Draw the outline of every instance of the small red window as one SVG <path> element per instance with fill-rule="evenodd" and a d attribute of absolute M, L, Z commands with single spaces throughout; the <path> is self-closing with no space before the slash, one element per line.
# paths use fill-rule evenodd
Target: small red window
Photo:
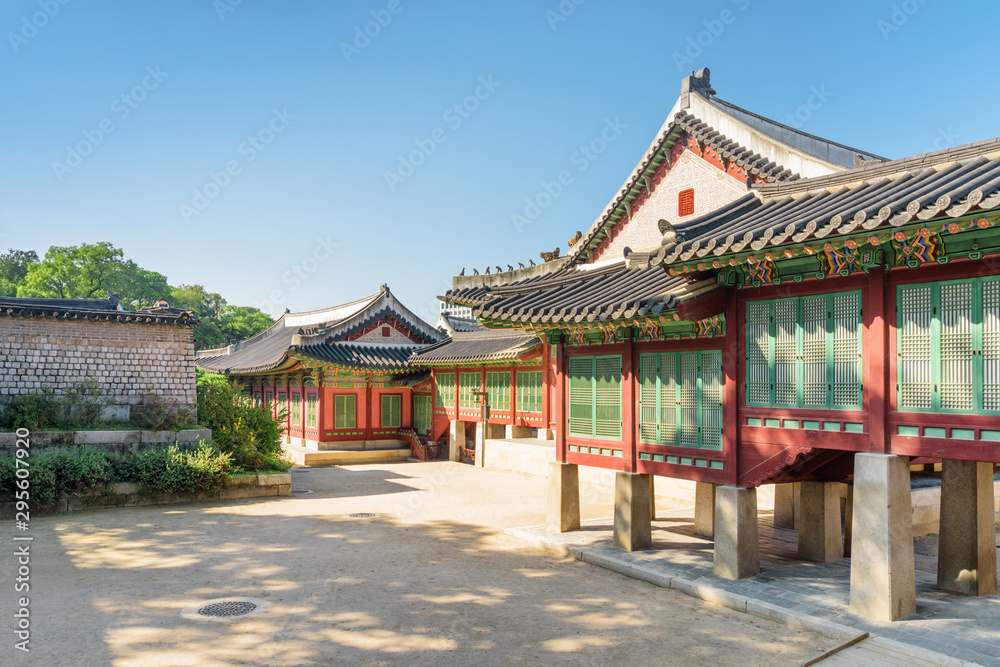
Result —
<path fill-rule="evenodd" d="M 679 216 L 686 216 L 694 213 L 694 189 L 686 189 L 688 190 L 681 191 L 678 196 L 678 212 Z"/>
<path fill-rule="evenodd" d="M 390 337 L 390 327 L 386 326 L 382 326 L 382 337 Z"/>

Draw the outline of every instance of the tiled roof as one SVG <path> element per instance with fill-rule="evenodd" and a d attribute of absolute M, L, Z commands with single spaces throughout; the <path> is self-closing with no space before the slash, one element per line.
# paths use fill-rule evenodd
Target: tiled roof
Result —
<path fill-rule="evenodd" d="M 674 118 L 674 125 L 685 130 L 700 143 L 712 148 L 723 158 L 740 166 L 748 173 L 759 177 L 768 182 L 774 182 L 799 178 L 798 174 L 794 174 L 789 170 L 769 159 L 745 148 L 689 113 L 683 111 L 677 113 Z"/>
<path fill-rule="evenodd" d="M 410 352 L 420 345 L 345 342 L 339 339 L 364 330 L 383 318 L 391 317 L 405 324 L 425 342 L 436 342 L 444 336 L 399 303 L 384 285 L 378 294 L 349 304 L 307 313 L 287 313 L 264 332 L 225 348 L 198 351 L 195 365 L 207 371 L 226 374 L 255 373 L 293 367 L 297 362 L 292 353 L 334 365 L 363 369 L 407 370 Z"/>
<path fill-rule="evenodd" d="M 16 317 L 68 321 L 112 322 L 119 323 L 193 327 L 200 323 L 192 312 L 166 307 L 162 307 L 139 311 L 127 311 L 120 308 L 117 299 L 61 299 L 5 297 L 0 297 L 0 317 Z"/>
<path fill-rule="evenodd" d="M 409 360 L 412 352 L 419 346 L 369 344 L 350 342 L 337 342 L 329 340 L 322 343 L 293 346 L 289 347 L 289 353 L 305 356 L 315 360 L 337 366 L 361 369 L 400 371 L 410 369 Z"/>
<path fill-rule="evenodd" d="M 956 218 L 1000 207 L 1000 138 L 945 150 L 858 168 L 834 174 L 775 185 L 754 186 L 752 193 L 712 213 L 675 227 L 681 242 L 665 254 L 666 263 L 694 261 L 733 253 L 759 251 L 771 246 L 798 243 L 884 227 L 895 227 L 931 219 Z"/>
<path fill-rule="evenodd" d="M 417 366 L 434 366 L 471 364 L 496 361 L 515 360 L 527 353 L 537 349 L 543 344 L 537 336 L 514 330 L 483 330 L 472 332 L 455 332 L 451 338 L 438 344 L 415 351 L 411 357 L 411 363 Z"/>
<path fill-rule="evenodd" d="M 659 264 L 660 252 L 652 256 L 635 253 L 630 259 L 599 268 L 581 269 L 535 277 L 505 285 L 469 287 L 450 291 L 445 297 L 448 301 L 472 306 L 475 315 L 486 320 L 507 321 L 513 324 L 544 323 L 579 323 L 655 316 L 709 290 L 711 286 L 691 283 L 687 280 L 668 276 Z"/>

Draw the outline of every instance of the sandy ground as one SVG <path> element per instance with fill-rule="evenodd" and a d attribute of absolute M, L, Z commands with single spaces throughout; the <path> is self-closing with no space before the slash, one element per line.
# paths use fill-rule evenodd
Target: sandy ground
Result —
<path fill-rule="evenodd" d="M 419 665 L 525 664 L 793 665 L 836 644 L 834 640 L 706 603 L 574 561 L 555 558 L 500 533 L 503 528 L 543 522 L 546 487 L 544 478 L 436 462 L 321 469 L 293 473 L 293 488 L 313 492 L 285 499 L 236 501 L 222 504 L 106 510 L 37 519 L 32 522 L 31 654 L 14 650 L 12 635 L 5 631 L 0 656 L 1 665 L 77 666 L 414 664 Z M 188 620 L 180 612 L 202 601 L 226 596 L 256 598 L 270 603 L 264 612 L 224 623 Z M 609 516 L 612 506 L 611 490 L 585 486 L 581 492 L 584 518 Z M 13 607 L 11 551 L 4 547 L 0 571 L 0 613 L 9 620 Z M 356 512 L 375 513 L 375 518 L 350 518 Z"/>

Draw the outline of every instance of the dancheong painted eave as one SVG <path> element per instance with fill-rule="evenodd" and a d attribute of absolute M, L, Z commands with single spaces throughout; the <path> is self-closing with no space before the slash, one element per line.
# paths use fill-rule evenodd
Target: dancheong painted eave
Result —
<path fill-rule="evenodd" d="M 779 248 L 804 244 L 828 244 L 839 238 L 857 235 L 863 237 L 913 225 L 925 225 L 949 221 L 996 211 L 1000 203 L 1000 138 L 850 170 L 837 174 L 771 186 L 755 186 L 750 194 L 728 206 L 677 227 L 678 243 L 664 256 L 664 262 L 676 273 L 686 267 L 690 270 L 720 268 L 722 260 L 742 254 L 753 255 L 773 251 L 780 256 Z"/>

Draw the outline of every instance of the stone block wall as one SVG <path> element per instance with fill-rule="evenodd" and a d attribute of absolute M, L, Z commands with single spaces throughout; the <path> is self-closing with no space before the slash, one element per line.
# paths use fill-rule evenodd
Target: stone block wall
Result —
<path fill-rule="evenodd" d="M 110 390 L 117 405 L 132 405 L 138 402 L 142 392 L 148 388 L 163 396 L 188 404 L 196 403 L 193 329 L 188 327 L 124 323 L 82 322 L 4 317 L 0 322 L 0 404 L 6 403 L 14 395 L 36 393 L 48 387 L 61 396 L 73 384 L 93 377 Z"/>

